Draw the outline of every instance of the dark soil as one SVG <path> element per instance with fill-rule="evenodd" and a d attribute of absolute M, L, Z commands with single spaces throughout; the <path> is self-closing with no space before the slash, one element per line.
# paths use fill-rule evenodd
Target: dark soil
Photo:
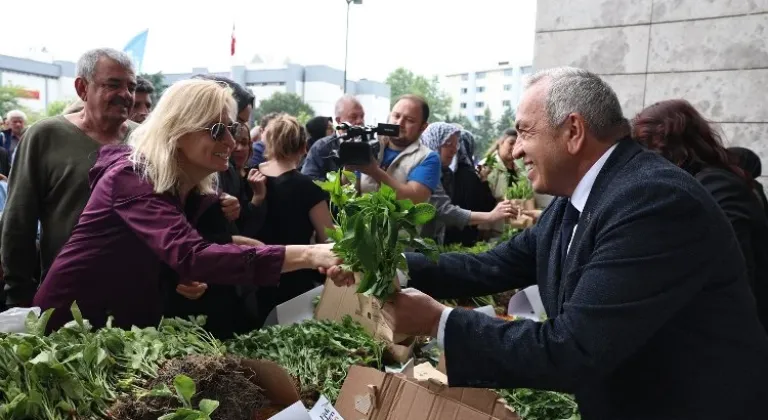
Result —
<path fill-rule="evenodd" d="M 197 392 L 191 401 L 196 409 L 201 398 L 215 400 L 220 403 L 218 409 L 211 414 L 212 420 L 251 420 L 256 412 L 271 405 L 262 390 L 251 381 L 251 372 L 240 365 L 240 359 L 232 357 L 215 357 L 194 355 L 181 359 L 167 361 L 160 370 L 158 378 L 148 381 L 147 390 L 164 383 L 169 389 L 174 390 L 173 381 L 178 374 L 188 375 L 195 382 Z M 131 398 L 120 398 L 110 411 L 114 420 L 155 420 L 162 415 L 172 412 L 182 404 L 175 398 L 164 398 L 146 397 L 141 399 Z"/>
<path fill-rule="evenodd" d="M 503 312 L 505 315 L 507 310 L 510 299 L 516 294 L 516 290 L 512 290 L 504 292 L 494 295 L 493 296 L 494 300 L 497 307 L 503 308 Z"/>
<path fill-rule="evenodd" d="M 311 409 L 316 403 L 320 398 L 321 394 L 320 389 L 317 385 L 310 384 L 303 386 L 298 378 L 294 376 L 292 376 L 295 388 L 299 390 L 300 399 L 304 405 L 307 409 Z"/>
<path fill-rule="evenodd" d="M 308 385 L 308 386 L 300 388 L 300 399 L 305 406 L 310 409 L 315 405 L 320 398 L 321 394 L 320 389 L 315 385 Z"/>

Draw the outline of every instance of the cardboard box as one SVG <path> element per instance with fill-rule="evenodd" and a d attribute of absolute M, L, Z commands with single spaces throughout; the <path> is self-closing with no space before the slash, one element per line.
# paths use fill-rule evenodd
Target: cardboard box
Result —
<path fill-rule="evenodd" d="M 399 374 L 384 373 L 374 369 L 357 366 L 351 367 L 336 404 L 337 411 L 347 420 L 434 420 L 451 419 L 474 420 L 519 420 L 518 416 L 493 392 L 487 389 L 449 388 L 438 375 L 433 374 L 434 368 L 421 365 L 414 372 L 420 379 Z"/>
<path fill-rule="evenodd" d="M 276 411 L 282 410 L 300 400 L 299 393 L 294 382 L 291 377 L 281 366 L 274 362 L 266 360 L 243 359 L 240 366 L 249 372 L 248 377 L 253 383 L 263 389 L 265 395 L 272 404 L 268 407 L 264 408 L 261 412 L 254 412 L 253 419 L 263 419 L 270 418 L 272 413 Z"/>
<path fill-rule="evenodd" d="M 394 361 L 404 364 L 412 354 L 414 338 L 406 335 L 393 333 L 392 327 L 382 314 L 381 303 L 378 299 L 356 293 L 357 286 L 343 287 L 338 287 L 329 278 L 324 285 L 320 301 L 315 309 L 315 318 L 319 320 L 325 319 L 339 321 L 348 315 L 354 320 L 358 322 L 372 335 L 389 343 L 388 352 Z M 356 276 L 358 284 L 360 278 Z"/>
<path fill-rule="evenodd" d="M 315 310 L 313 302 L 316 297 L 321 295 L 325 286 L 319 286 L 302 294 L 275 307 L 270 313 L 266 319 L 264 325 L 265 327 L 275 325 L 290 325 L 296 323 L 300 323 L 309 319 L 313 319 Z"/>
<path fill-rule="evenodd" d="M 325 396 L 321 396 L 319 400 L 311 410 L 308 410 L 300 400 L 289 407 L 269 419 L 272 420 L 344 420 L 334 407 L 330 403 Z"/>

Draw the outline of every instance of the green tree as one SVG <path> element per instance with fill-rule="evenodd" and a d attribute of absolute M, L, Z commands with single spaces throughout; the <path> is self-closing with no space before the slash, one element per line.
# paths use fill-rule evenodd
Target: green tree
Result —
<path fill-rule="evenodd" d="M 140 77 L 144 78 L 151 82 L 154 88 L 154 93 L 151 95 L 152 103 L 156 104 L 164 91 L 168 86 L 165 82 L 165 79 L 161 71 L 153 74 L 144 73 L 140 74 Z"/>
<path fill-rule="evenodd" d="M 462 126 L 465 130 L 470 131 L 474 131 L 475 125 L 470 119 L 460 113 L 459 115 L 448 116 L 445 120 L 445 122 L 458 124 Z"/>
<path fill-rule="evenodd" d="M 9 111 L 20 108 L 20 106 L 17 95 L 17 88 L 13 86 L 0 86 L 0 115 L 4 118 Z"/>
<path fill-rule="evenodd" d="M 61 114 L 66 107 L 71 103 L 71 101 L 63 100 L 58 100 L 48 104 L 46 108 L 46 113 L 45 111 L 46 116 L 55 116 Z"/>
<path fill-rule="evenodd" d="M 20 109 L 24 112 L 27 118 L 26 121 L 25 126 L 30 126 L 38 121 L 47 117 L 47 114 L 44 112 L 40 112 L 32 110 L 26 107 L 22 106 Z"/>
<path fill-rule="evenodd" d="M 485 108 L 484 114 L 479 118 L 478 125 L 474 133 L 476 141 L 476 151 L 484 154 L 492 144 L 498 134 L 497 130 L 497 126 L 493 119 L 489 108 Z"/>
<path fill-rule="evenodd" d="M 497 134 L 501 135 L 505 130 L 516 127 L 515 126 L 516 115 L 515 112 L 511 107 L 507 107 L 497 123 Z"/>
<path fill-rule="evenodd" d="M 259 105 L 254 111 L 254 117 L 257 124 L 263 116 L 272 112 L 283 112 L 306 121 L 315 116 L 315 113 L 311 106 L 305 103 L 300 96 L 294 93 L 288 93 L 276 92 L 270 97 L 261 101 Z"/>
<path fill-rule="evenodd" d="M 450 96 L 440 89 L 437 77 L 429 79 L 421 75 L 416 75 L 411 71 L 401 67 L 395 70 L 387 76 L 386 83 L 391 87 L 391 108 L 400 96 L 407 94 L 415 94 L 425 98 L 430 107 L 430 113 L 429 122 L 442 121 L 446 120 L 449 116 L 451 101 Z"/>

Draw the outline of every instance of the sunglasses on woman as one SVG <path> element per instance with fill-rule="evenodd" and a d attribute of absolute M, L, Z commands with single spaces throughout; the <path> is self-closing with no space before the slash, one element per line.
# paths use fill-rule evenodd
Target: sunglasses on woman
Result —
<path fill-rule="evenodd" d="M 221 141 L 227 130 L 234 139 L 241 130 L 245 129 L 245 127 L 242 123 L 234 122 L 230 126 L 220 122 L 214 124 L 208 128 L 204 128 L 204 130 L 209 131 L 213 140 L 216 141 Z"/>

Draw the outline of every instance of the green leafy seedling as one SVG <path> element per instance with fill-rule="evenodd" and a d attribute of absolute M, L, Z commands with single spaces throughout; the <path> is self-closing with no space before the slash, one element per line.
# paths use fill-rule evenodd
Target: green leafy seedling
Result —
<path fill-rule="evenodd" d="M 345 269 L 361 274 L 362 278 L 356 292 L 385 301 L 397 290 L 395 282 L 398 268 L 407 268 L 402 255 L 406 250 L 415 250 L 433 258 L 439 257 L 435 241 L 419 237 L 418 227 L 427 223 L 435 217 L 436 211 L 434 207 L 427 203 L 414 204 L 409 200 L 398 199 L 396 191 L 387 185 L 382 185 L 377 192 L 358 195 L 353 186 L 357 182 L 354 173 L 346 171 L 328 173 L 326 181 L 316 183 L 330 195 L 331 205 L 338 210 L 334 220 L 335 227 L 326 231 L 330 239 L 334 241 L 334 250 L 345 262 Z"/>

